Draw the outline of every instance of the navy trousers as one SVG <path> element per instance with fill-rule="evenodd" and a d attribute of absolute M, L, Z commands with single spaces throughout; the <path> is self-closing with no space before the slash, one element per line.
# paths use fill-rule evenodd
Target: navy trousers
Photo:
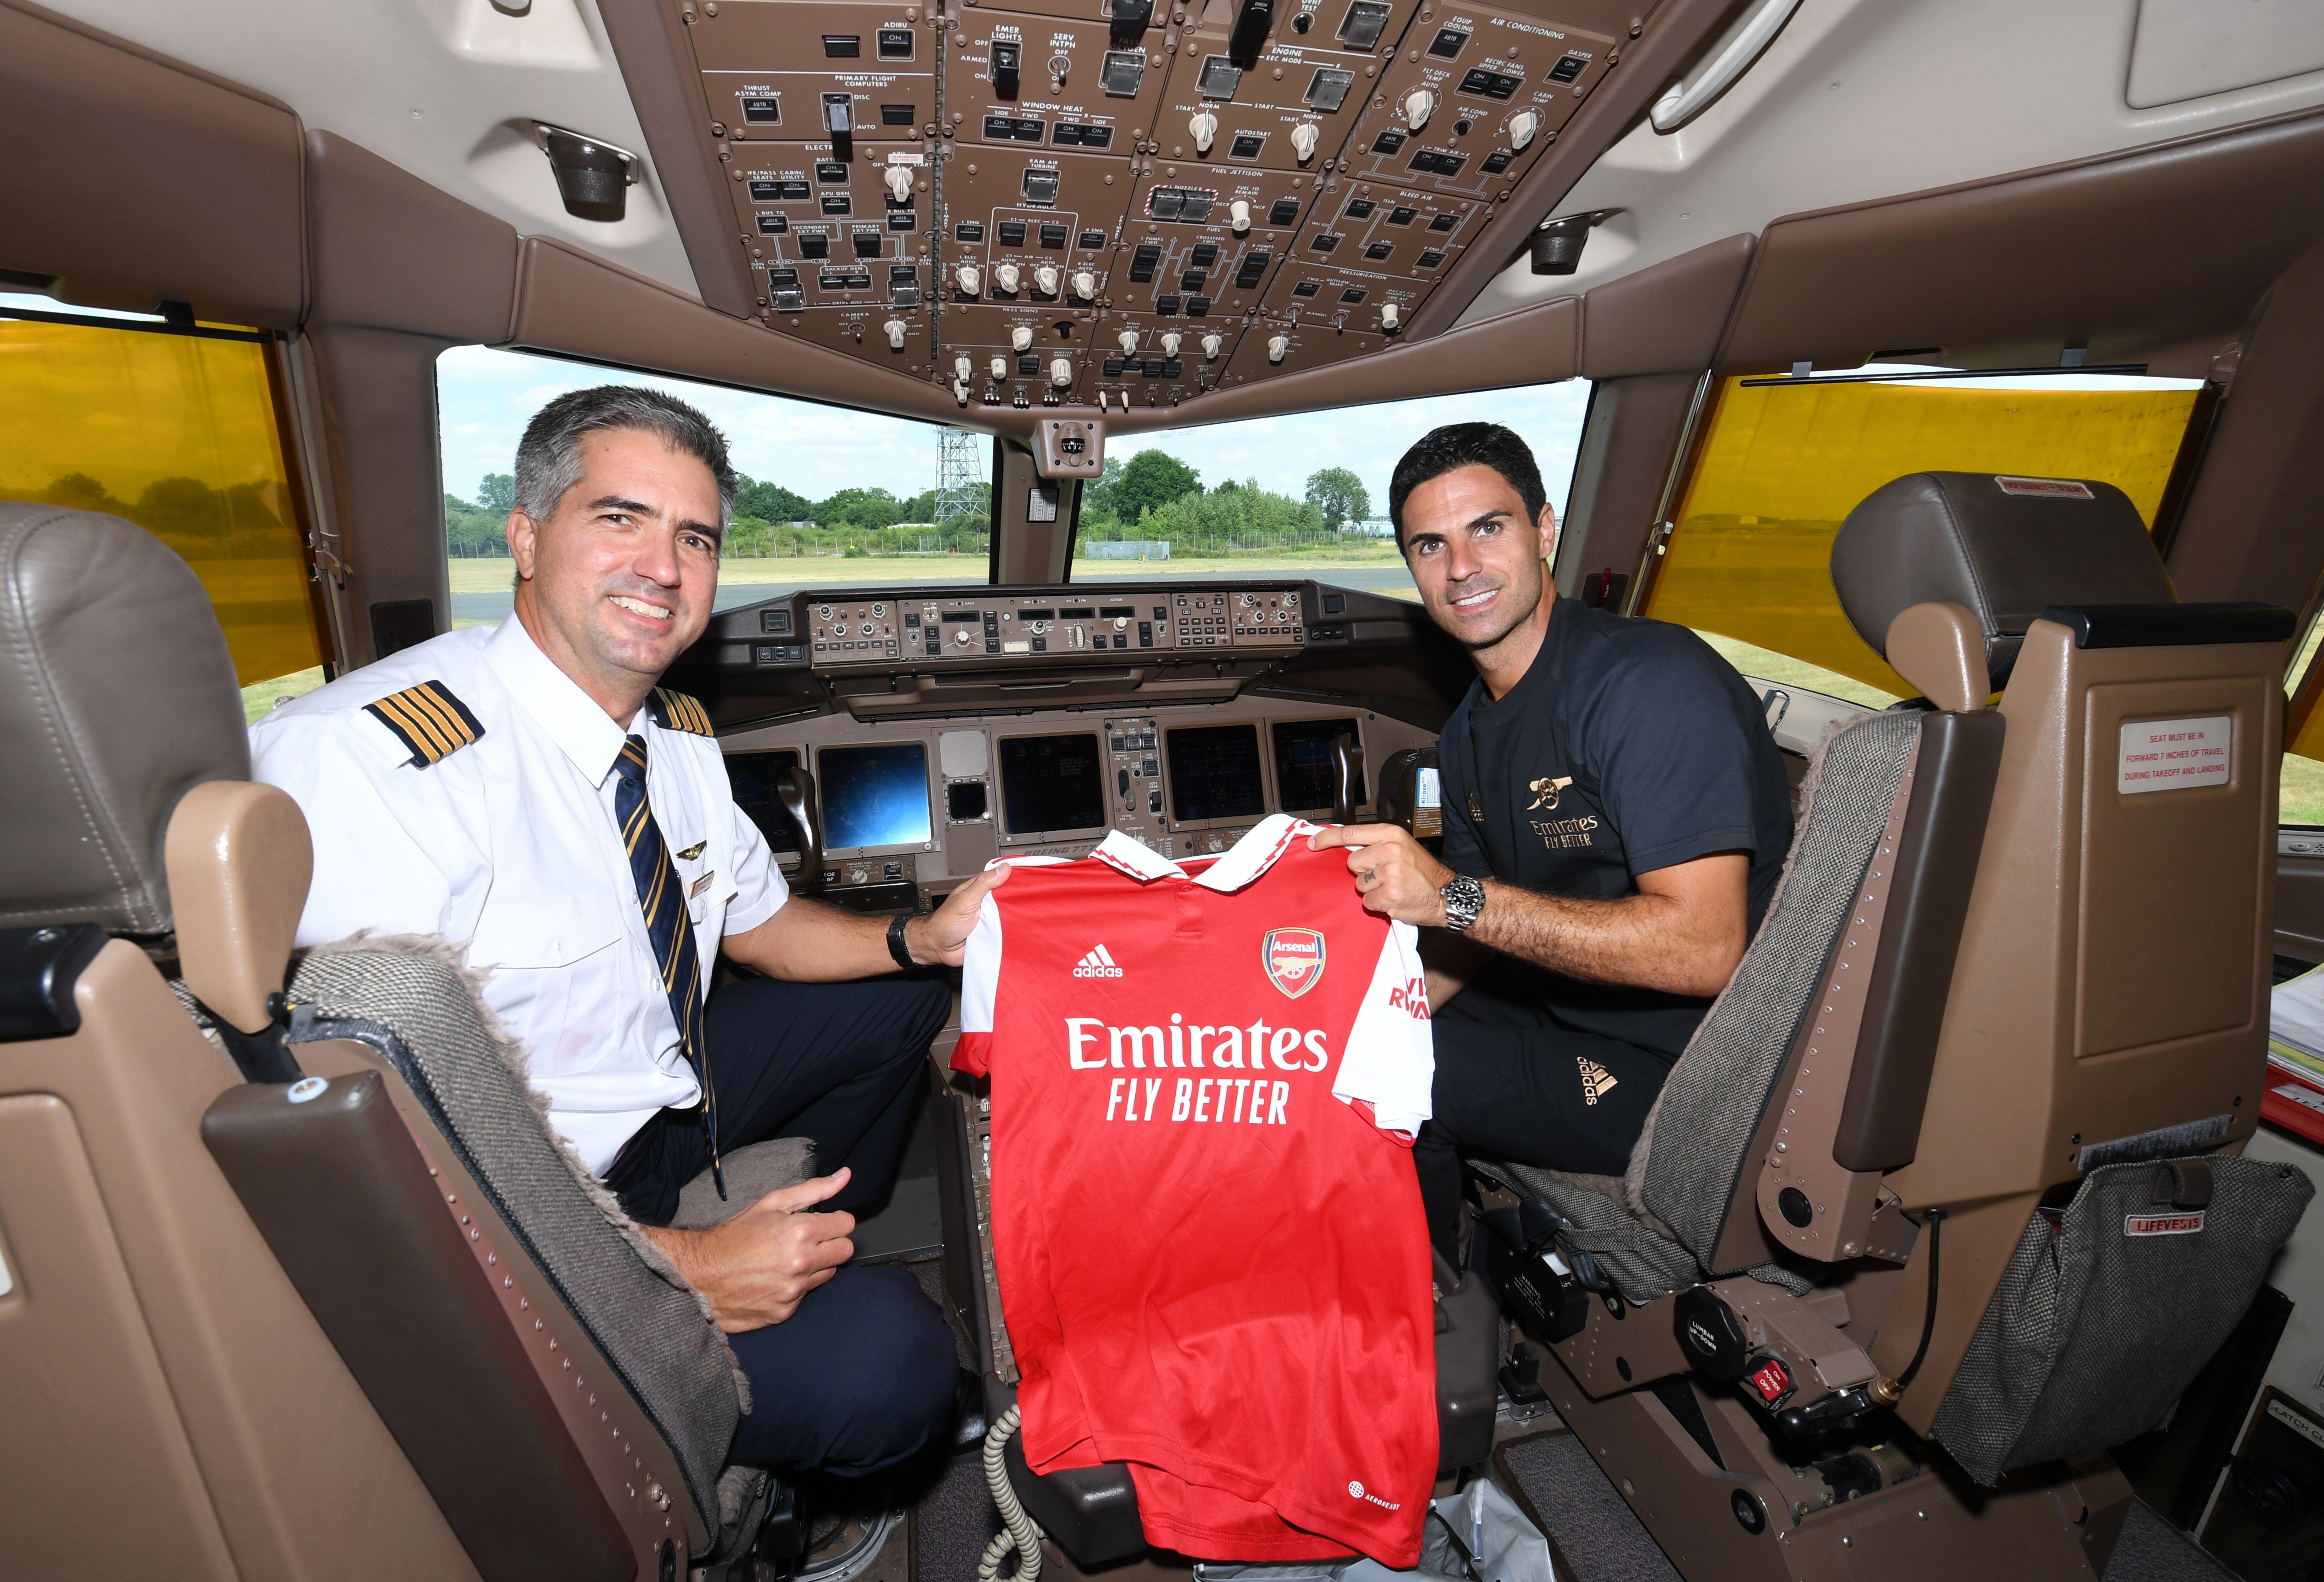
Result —
<path fill-rule="evenodd" d="M 895 978 L 807 985 L 759 978 L 733 984 L 714 994 L 707 1005 L 707 1051 L 717 1091 L 722 1152 L 783 1135 L 814 1138 L 820 1174 L 849 1166 L 850 1184 L 823 1207 L 853 1211 L 884 1201 L 892 1186 L 914 1108 L 924 1099 L 926 1051 L 950 1011 L 951 991 L 941 982 Z M 899 1268 L 845 1267 L 807 1295 L 786 1323 L 729 1337 L 753 1392 L 754 1410 L 743 1417 L 731 1454 L 734 1461 L 861 1476 L 908 1459 L 945 1429 L 958 1367 L 951 1328 L 912 1276 Z M 607 1170 L 607 1183 L 641 1224 L 667 1225 L 683 1187 L 710 1164 L 698 1112 L 664 1111 L 639 1131 Z"/>
<path fill-rule="evenodd" d="M 1432 1119 L 1424 1124 L 1413 1150 L 1432 1242 L 1455 1267 L 1464 1154 L 1580 1173 L 1620 1175 L 1673 1062 L 1657 1053 L 1609 1037 L 1565 1026 L 1523 992 L 1521 977 L 1489 971 L 1446 1003 L 1432 1020 L 1435 1068 Z"/>

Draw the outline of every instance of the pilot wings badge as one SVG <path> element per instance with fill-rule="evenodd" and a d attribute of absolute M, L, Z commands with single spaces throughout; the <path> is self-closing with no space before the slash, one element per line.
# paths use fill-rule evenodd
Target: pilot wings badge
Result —
<path fill-rule="evenodd" d="M 1297 998 L 1313 988 L 1322 976 L 1325 965 L 1325 939 L 1319 930 L 1308 928 L 1284 928 L 1268 931 L 1262 941 L 1262 966 L 1272 985 L 1289 998 Z"/>
<path fill-rule="evenodd" d="M 1561 791 L 1572 783 L 1572 777 L 1533 779 L 1527 785 L 1536 797 L 1526 810 L 1554 810 L 1557 809 Z"/>

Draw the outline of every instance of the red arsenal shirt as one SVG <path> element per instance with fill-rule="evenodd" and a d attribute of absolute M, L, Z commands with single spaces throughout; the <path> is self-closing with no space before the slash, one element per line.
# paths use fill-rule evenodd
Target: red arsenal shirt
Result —
<path fill-rule="evenodd" d="M 1198 1558 L 1308 1559 L 1359 1550 L 1399 1569 L 1414 1567 L 1437 1459 L 1431 1259 L 1408 1142 L 1429 1113 L 1434 1058 L 1416 931 L 1362 909 L 1341 851 L 1309 852 L 1310 825 L 1277 815 L 1213 863 L 1186 869 L 1117 834 L 1084 861 L 1025 860 L 988 899 L 964 961 L 963 1032 L 953 1064 L 991 1079 L 993 1235 L 1004 1314 L 1020 1367 L 1025 1455 L 1037 1473 L 1120 1460 L 1130 1464 L 1148 1540 Z"/>

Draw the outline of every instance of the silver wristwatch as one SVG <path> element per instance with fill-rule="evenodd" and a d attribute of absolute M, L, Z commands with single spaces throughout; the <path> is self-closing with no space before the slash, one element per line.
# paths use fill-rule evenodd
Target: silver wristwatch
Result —
<path fill-rule="evenodd" d="M 1455 877 L 1441 888 L 1439 893 L 1446 913 L 1445 926 L 1453 933 L 1463 933 L 1473 925 L 1480 912 L 1485 898 L 1480 880 L 1463 875 Z"/>

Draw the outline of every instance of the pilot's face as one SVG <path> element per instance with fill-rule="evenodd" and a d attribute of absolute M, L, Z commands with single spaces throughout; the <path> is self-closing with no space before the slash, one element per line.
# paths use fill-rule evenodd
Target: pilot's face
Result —
<path fill-rule="evenodd" d="M 614 428 L 589 433 L 580 442 L 583 473 L 545 521 L 536 522 L 521 510 L 512 513 L 508 534 L 520 577 L 518 611 L 546 653 L 610 711 L 627 709 L 702 633 L 713 610 L 721 538 L 719 499 L 715 477 L 706 465 L 649 431 Z"/>
<path fill-rule="evenodd" d="M 1554 511 L 1545 503 L 1537 521 L 1528 516 L 1521 495 L 1495 468 L 1477 463 L 1447 472 L 1412 491 L 1405 504 L 1405 555 L 1425 608 L 1435 623 L 1472 650 L 1491 648 L 1535 614 L 1544 595 L 1545 561 L 1555 541 Z"/>

